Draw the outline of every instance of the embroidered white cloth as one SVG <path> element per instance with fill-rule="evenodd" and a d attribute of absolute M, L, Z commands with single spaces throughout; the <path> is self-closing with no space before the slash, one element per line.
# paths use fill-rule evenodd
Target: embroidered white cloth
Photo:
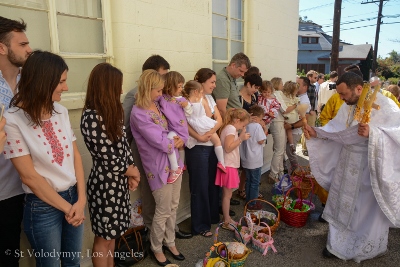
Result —
<path fill-rule="evenodd" d="M 386 252 L 389 227 L 393 225 L 400 228 L 400 181 L 397 176 L 400 171 L 400 160 L 395 154 L 400 148 L 400 110 L 394 103 L 378 93 L 376 103 L 380 106 L 380 110 L 372 110 L 371 117 L 369 139 L 357 135 L 358 122 L 353 119 L 353 106 L 342 105 L 336 117 L 322 128 L 315 128 L 319 138 L 312 138 L 306 142 L 309 152 L 311 169 L 319 184 L 330 191 L 323 216 L 329 223 L 329 230 L 327 247 L 330 252 L 342 259 L 347 260 L 352 259 L 357 262 L 375 257 Z"/>

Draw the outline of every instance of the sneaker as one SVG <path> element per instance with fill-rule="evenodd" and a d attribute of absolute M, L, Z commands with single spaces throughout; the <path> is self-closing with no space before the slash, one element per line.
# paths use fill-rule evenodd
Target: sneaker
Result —
<path fill-rule="evenodd" d="M 178 169 L 174 171 L 171 171 L 169 176 L 167 180 L 167 184 L 171 184 L 175 182 L 182 174 L 183 171 L 182 170 L 179 166 Z"/>
<path fill-rule="evenodd" d="M 226 168 L 223 166 L 221 162 L 218 162 L 217 165 L 218 168 L 225 173 L 227 173 Z"/>

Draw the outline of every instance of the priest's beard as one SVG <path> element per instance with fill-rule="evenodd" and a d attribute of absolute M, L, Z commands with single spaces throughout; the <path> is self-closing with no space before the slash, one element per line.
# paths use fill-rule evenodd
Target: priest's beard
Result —
<path fill-rule="evenodd" d="M 352 92 L 352 93 L 351 97 L 347 100 L 344 100 L 347 105 L 353 105 L 357 104 L 359 98 L 358 94 L 357 96 L 354 89 Z"/>

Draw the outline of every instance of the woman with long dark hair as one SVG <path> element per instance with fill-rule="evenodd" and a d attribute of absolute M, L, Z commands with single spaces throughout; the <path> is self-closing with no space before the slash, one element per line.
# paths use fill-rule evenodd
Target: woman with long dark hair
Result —
<path fill-rule="evenodd" d="M 95 267 L 102 266 L 114 266 L 114 255 L 115 239 L 121 236 L 128 230 L 130 214 L 130 197 L 128 189 L 135 190 L 140 180 L 139 170 L 134 166 L 130 148 L 127 142 L 124 130 L 123 115 L 123 110 L 120 98 L 122 87 L 123 74 L 120 70 L 107 63 L 99 63 L 92 71 L 89 78 L 85 102 L 81 122 L 81 131 L 86 145 L 92 157 L 93 165 L 87 183 L 88 203 L 92 230 L 95 235 L 93 250 L 92 262 Z"/>
<path fill-rule="evenodd" d="M 213 70 L 206 68 L 199 69 L 194 78 L 203 87 L 203 105 L 206 111 L 207 116 L 217 121 L 214 128 L 202 135 L 198 133 L 191 127 L 189 126 L 190 142 L 195 145 L 191 148 L 185 148 L 187 168 L 189 173 L 189 184 L 191 195 L 191 208 L 192 234 L 197 235 L 199 234 L 205 237 L 211 237 L 211 224 L 215 224 L 219 222 L 219 189 L 215 184 L 215 180 L 218 160 L 214 151 L 213 143 L 210 141 L 212 134 L 216 132 L 222 125 L 222 118 L 211 94 L 216 86 L 216 75 Z"/>
<path fill-rule="evenodd" d="M 81 251 L 84 215 L 86 200 L 83 168 L 80 154 L 76 144 L 76 138 L 71 127 L 67 109 L 56 102 L 60 102 L 62 93 L 69 89 L 66 83 L 68 67 L 61 57 L 50 52 L 34 51 L 28 58 L 22 70 L 17 93 L 11 101 L 10 107 L 5 115 L 7 120 L 6 131 L 8 135 L 4 154 L 6 158 L 10 158 L 18 172 L 23 183 L 23 188 L 26 193 L 23 221 L 24 229 L 33 250 L 42 253 L 35 253 L 36 261 L 36 266 L 60 266 L 60 262 L 65 266 L 80 266 L 80 258 L 75 255 Z M 51 257 L 52 253 L 61 257 Z"/>

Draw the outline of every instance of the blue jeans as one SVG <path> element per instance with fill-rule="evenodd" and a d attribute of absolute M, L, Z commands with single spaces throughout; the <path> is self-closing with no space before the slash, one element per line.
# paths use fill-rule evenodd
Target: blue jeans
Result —
<path fill-rule="evenodd" d="M 253 199 L 257 199 L 259 194 L 259 186 L 261 175 L 261 167 L 254 169 L 248 169 L 244 168 L 246 175 L 246 183 L 245 187 L 246 193 L 246 202 L 247 202 Z M 253 203 L 248 203 L 251 204 Z"/>
<path fill-rule="evenodd" d="M 66 221 L 64 213 L 41 200 L 33 194 L 27 194 L 25 198 L 24 216 L 23 217 L 24 230 L 31 245 L 30 256 L 35 256 L 36 262 L 36 266 L 51 267 L 59 267 L 61 262 L 61 266 L 80 266 L 80 262 L 82 246 L 83 228 L 83 224 L 77 227 L 72 226 Z M 59 195 L 72 205 L 78 200 L 77 189 L 75 185 L 66 190 L 58 193 Z"/>

